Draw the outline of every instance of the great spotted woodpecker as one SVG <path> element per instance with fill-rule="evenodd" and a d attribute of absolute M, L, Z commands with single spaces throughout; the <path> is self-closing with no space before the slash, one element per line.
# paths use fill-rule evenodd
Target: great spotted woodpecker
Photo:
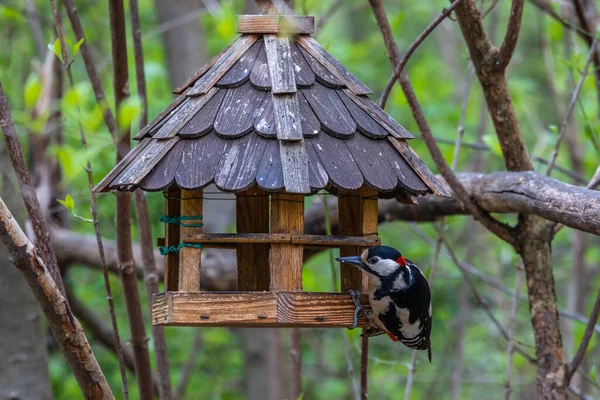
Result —
<path fill-rule="evenodd" d="M 393 341 L 399 341 L 409 348 L 428 351 L 428 358 L 431 363 L 431 352 L 430 337 L 432 322 L 432 316 L 431 297 L 429 283 L 418 266 L 403 257 L 400 252 L 390 246 L 378 246 L 367 249 L 359 256 L 341 257 L 336 259 L 340 262 L 351 264 L 358 267 L 368 275 L 368 281 L 369 301 L 372 311 L 364 312 L 374 329 L 370 328 L 365 329 L 365 336 L 375 336 L 386 332 Z M 350 291 L 356 308 L 355 318 L 360 311 L 365 311 L 361 306 L 358 292 Z"/>

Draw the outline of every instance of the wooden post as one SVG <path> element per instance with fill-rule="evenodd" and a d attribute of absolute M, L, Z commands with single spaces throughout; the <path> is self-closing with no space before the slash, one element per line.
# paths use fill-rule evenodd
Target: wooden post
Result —
<path fill-rule="evenodd" d="M 339 227 L 339 233 L 342 235 L 353 236 L 377 236 L 378 220 L 378 209 L 377 192 L 366 186 L 364 186 L 357 191 L 347 192 L 340 192 L 338 197 Z M 363 291 L 363 293 L 366 289 L 366 276 L 363 280 L 363 274 L 355 267 L 341 263 L 341 287 L 342 293 L 351 289 Z M 344 246 L 340 248 L 340 256 L 347 256 L 360 255 L 365 249 L 365 247 L 353 246 Z"/>
<path fill-rule="evenodd" d="M 177 291 L 179 286 L 178 282 L 179 278 L 179 256 L 174 253 L 165 254 L 165 266 L 164 281 L 165 291 Z M 165 201 L 165 216 L 172 217 L 180 215 L 180 201 L 181 191 L 177 186 L 172 186 L 165 191 L 167 195 Z M 179 225 L 173 224 L 165 224 L 165 241 L 164 245 L 168 247 L 178 245 L 180 238 L 180 229 Z"/>
<path fill-rule="evenodd" d="M 270 291 L 302 291 L 302 283 L 303 245 L 287 244 L 272 244 L 270 258 Z M 273 194 L 271 204 L 271 233 L 289 233 L 296 234 L 303 233 L 304 229 L 304 196 L 300 195 L 284 194 Z"/>
<path fill-rule="evenodd" d="M 179 276 L 179 291 L 188 292 L 200 292 L 200 276 L 201 248 L 189 247 L 182 247 L 179 254 L 180 265 Z M 201 189 L 192 191 L 183 190 L 181 198 L 181 216 L 188 217 L 202 216 L 203 193 Z M 183 242 L 186 234 L 197 233 L 202 233 L 202 227 L 189 227 L 181 226 L 180 231 L 181 231 L 180 242 Z M 196 224 L 201 222 L 201 218 L 192 220 L 182 220 L 182 224 Z"/>
<path fill-rule="evenodd" d="M 264 291 L 269 290 L 270 281 L 269 274 L 269 243 L 241 243 L 237 245 L 237 291 Z M 269 198 L 268 193 L 255 186 L 246 191 L 236 194 L 236 211 L 237 233 L 269 233 Z"/>

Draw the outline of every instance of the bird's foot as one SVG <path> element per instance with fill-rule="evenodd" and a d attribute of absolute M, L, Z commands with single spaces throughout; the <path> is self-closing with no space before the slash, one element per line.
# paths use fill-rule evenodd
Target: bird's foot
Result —
<path fill-rule="evenodd" d="M 355 329 L 358 324 L 358 316 L 361 311 L 364 311 L 364 307 L 362 305 L 360 301 L 360 292 L 355 290 L 348 290 L 349 294 L 350 294 L 355 307 L 353 318 L 353 322 L 352 326 L 348 329 Z"/>

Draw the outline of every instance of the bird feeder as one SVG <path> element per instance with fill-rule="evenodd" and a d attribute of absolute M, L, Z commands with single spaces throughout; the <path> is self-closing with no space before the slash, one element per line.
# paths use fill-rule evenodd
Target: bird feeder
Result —
<path fill-rule="evenodd" d="M 409 203 L 415 197 L 430 194 L 448 196 L 448 192 L 406 142 L 414 137 L 367 96 L 372 92 L 310 36 L 314 33 L 314 18 L 305 16 L 245 15 L 238 18 L 238 38 L 174 92 L 179 95 L 172 104 L 135 136 L 139 143 L 96 187 L 95 191 L 165 191 L 165 254 L 164 292 L 154 295 L 152 317 L 154 325 L 201 326 L 313 327 L 351 327 L 355 307 L 347 290 L 364 290 L 361 271 L 341 265 L 341 287 L 339 293 L 311 293 L 302 291 L 303 250 L 307 248 L 339 248 L 342 256 L 358 254 L 367 247 L 379 245 L 377 201 L 379 197 L 396 198 Z M 237 292 L 201 292 L 200 272 L 202 248 L 235 248 L 237 259 Z M 235 194 L 237 234 L 202 233 L 203 188 L 212 183 L 221 191 Z M 305 197 L 324 191 L 338 197 L 339 236 L 304 235 Z M 359 319 L 359 326 L 366 326 L 366 319 Z"/>

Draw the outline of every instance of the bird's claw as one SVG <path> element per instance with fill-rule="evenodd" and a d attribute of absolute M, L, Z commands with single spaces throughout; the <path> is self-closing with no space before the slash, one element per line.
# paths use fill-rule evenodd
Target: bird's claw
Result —
<path fill-rule="evenodd" d="M 364 309 L 360 301 L 360 292 L 355 290 L 348 290 L 349 293 L 355 306 L 355 308 L 353 316 L 353 323 L 351 327 L 348 329 L 355 329 L 358 324 L 358 316 L 360 312 L 364 310 Z"/>

